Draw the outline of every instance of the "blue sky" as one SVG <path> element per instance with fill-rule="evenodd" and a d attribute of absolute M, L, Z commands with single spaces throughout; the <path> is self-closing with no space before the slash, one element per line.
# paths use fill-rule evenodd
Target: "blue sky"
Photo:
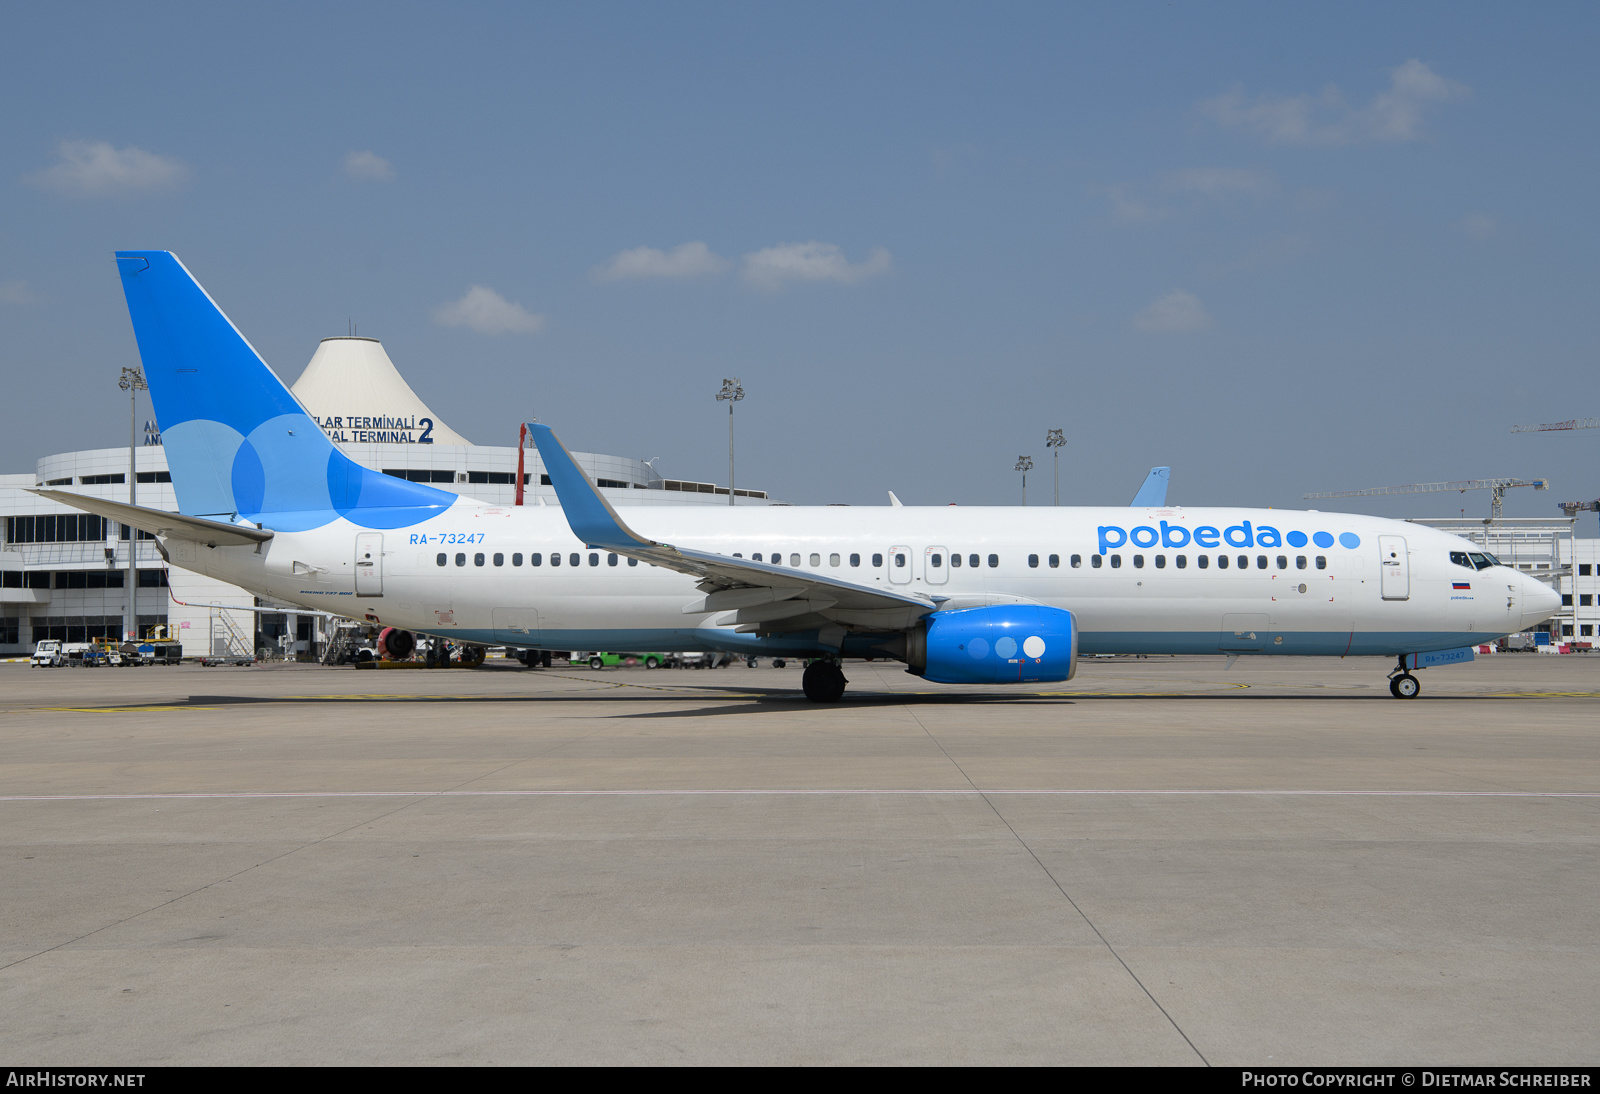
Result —
<path fill-rule="evenodd" d="M 44 453 L 117 442 L 127 417 L 115 376 L 137 356 L 109 252 L 122 247 L 174 249 L 280 374 L 293 381 L 322 337 L 358 328 L 381 339 L 414 388 L 452 427 L 481 443 L 510 443 L 524 416 L 553 424 L 571 447 L 653 458 L 669 476 L 725 480 L 725 414 L 713 398 L 723 376 L 740 376 L 740 481 L 798 503 L 880 503 L 890 488 L 909 503 L 1014 504 L 1019 453 L 1035 458 L 1029 501 L 1049 500 L 1045 430 L 1064 428 L 1063 502 L 1125 504 L 1151 464 L 1172 463 L 1176 503 L 1301 505 L 1302 492 L 1496 475 L 1550 476 L 1554 493 L 1512 492 L 1509 515 L 1555 515 L 1554 500 L 1600 496 L 1599 432 L 1511 435 L 1511 425 L 1597 414 L 1596 197 L 1599 10 L 1592 5 L 449 5 L 154 5 L 13 7 L 0 53 L 4 140 L 0 145 L 0 373 L 10 394 L 0 469 L 25 472 Z M 1482 493 L 1349 502 L 1384 514 L 1485 515 Z"/>

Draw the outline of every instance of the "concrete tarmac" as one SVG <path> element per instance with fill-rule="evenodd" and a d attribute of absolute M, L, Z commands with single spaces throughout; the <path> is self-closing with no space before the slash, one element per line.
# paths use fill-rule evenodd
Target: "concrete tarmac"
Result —
<path fill-rule="evenodd" d="M 532 671 L 493 663 L 478 671 L 380 673 L 306 667 L 43 670 L 0 664 L 0 1060 L 27 1065 L 534 1063 L 1593 1064 L 1600 1055 L 1600 656 L 1504 655 L 1422 674 L 1422 699 L 1391 700 L 1379 660 L 1245 659 L 1226 671 L 1221 658 L 1088 661 L 1071 684 L 1012 689 L 929 686 L 893 664 L 849 664 L 846 700 L 820 707 L 799 698 L 799 669 Z"/>

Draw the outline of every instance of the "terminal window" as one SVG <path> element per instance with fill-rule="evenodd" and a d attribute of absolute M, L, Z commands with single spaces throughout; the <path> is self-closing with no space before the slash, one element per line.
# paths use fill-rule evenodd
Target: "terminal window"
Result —
<path fill-rule="evenodd" d="M 20 617 L 10 616 L 12 617 L 0 617 L 0 645 L 14 645 L 20 643 Z"/>
<path fill-rule="evenodd" d="M 136 483 L 172 483 L 170 471 L 141 471 L 136 474 Z"/>
<path fill-rule="evenodd" d="M 458 474 L 452 470 L 412 469 L 383 469 L 384 474 L 414 482 L 429 483 L 455 483 Z"/>
<path fill-rule="evenodd" d="M 6 540 L 11 543 L 39 543 L 103 541 L 106 537 L 106 518 L 87 514 L 49 514 L 45 515 L 6 517 Z"/>
<path fill-rule="evenodd" d="M 80 485 L 88 485 L 123 484 L 126 476 L 122 473 L 114 474 L 86 475 L 79 478 Z"/>

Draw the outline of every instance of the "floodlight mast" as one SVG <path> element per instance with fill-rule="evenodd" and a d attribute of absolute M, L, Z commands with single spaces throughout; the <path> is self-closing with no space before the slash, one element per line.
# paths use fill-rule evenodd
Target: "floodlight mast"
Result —
<path fill-rule="evenodd" d="M 1054 505 L 1059 506 L 1059 449 L 1065 446 L 1066 442 L 1063 429 L 1050 429 L 1047 434 L 1046 447 L 1051 449 L 1054 459 Z"/>
<path fill-rule="evenodd" d="M 1022 504 L 1026 507 L 1026 473 L 1034 467 L 1033 462 L 1030 456 L 1026 455 L 1019 456 L 1016 464 L 1014 470 L 1022 473 Z"/>
<path fill-rule="evenodd" d="M 744 398 L 744 391 L 738 378 L 723 378 L 721 389 L 716 396 L 717 401 L 727 401 L 729 411 L 729 506 L 735 505 L 735 475 L 733 415 L 734 404 Z"/>
<path fill-rule="evenodd" d="M 118 386 L 130 394 L 130 438 L 128 471 L 129 507 L 136 505 L 136 435 L 137 431 L 136 412 L 137 395 L 139 391 L 149 389 L 140 367 L 122 367 L 122 374 L 118 381 Z M 128 625 L 125 629 L 126 638 L 136 643 L 139 637 L 136 606 L 137 588 L 137 557 L 138 531 L 127 525 L 129 532 L 129 554 L 127 568 L 127 579 Z"/>

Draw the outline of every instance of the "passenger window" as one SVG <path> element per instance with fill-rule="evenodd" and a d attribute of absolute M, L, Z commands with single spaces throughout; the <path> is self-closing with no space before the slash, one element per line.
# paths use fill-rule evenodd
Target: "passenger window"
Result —
<path fill-rule="evenodd" d="M 1155 568 L 1165 568 L 1166 564 L 1166 555 L 1155 555 Z"/>
<path fill-rule="evenodd" d="M 1110 558 L 1112 568 L 1120 568 L 1122 559 L 1120 555 L 1112 555 Z"/>
<path fill-rule="evenodd" d="M 1306 556 L 1296 556 L 1296 568 L 1302 570 L 1307 568 L 1307 560 Z"/>
<path fill-rule="evenodd" d="M 907 566 L 907 559 L 905 554 L 901 553 L 896 553 L 894 556 L 894 560 L 893 565 L 897 568 L 903 568 Z"/>
<path fill-rule="evenodd" d="M 1263 555 L 1257 555 L 1257 569 L 1267 569 L 1269 566 L 1269 560 L 1267 556 Z"/>
<path fill-rule="evenodd" d="M 1249 561 L 1248 556 L 1241 555 L 1237 557 L 1237 568 L 1242 569 L 1248 569 L 1249 565 Z"/>
<path fill-rule="evenodd" d="M 1325 570 L 1327 567 L 1327 561 L 1326 556 L 1320 556 L 1320 555 L 1315 558 L 1316 569 L 1321 570 Z"/>
<path fill-rule="evenodd" d="M 504 554 L 498 552 L 493 555 L 493 563 L 496 567 L 500 567 L 504 565 Z"/>
<path fill-rule="evenodd" d="M 1039 562 L 1039 556 L 1036 554 L 1030 554 L 1028 557 L 1028 564 L 1030 568 L 1038 568 Z"/>
<path fill-rule="evenodd" d="M 968 559 L 968 563 L 971 568 L 978 568 L 980 565 L 980 556 L 976 554 L 969 554 Z"/>
<path fill-rule="evenodd" d="M 861 556 L 857 553 L 852 553 L 849 557 L 849 565 L 852 567 L 859 567 L 861 562 Z"/>
<path fill-rule="evenodd" d="M 588 557 L 588 562 L 591 567 L 597 567 L 599 564 L 599 553 L 590 553 Z"/>
<path fill-rule="evenodd" d="M 630 557 L 627 562 L 627 565 L 631 567 L 635 567 L 638 565 L 638 561 L 636 558 Z"/>
<path fill-rule="evenodd" d="M 1052 568 L 1059 568 L 1060 564 L 1060 556 L 1057 554 L 1051 554 L 1048 558 L 1048 565 Z"/>
<path fill-rule="evenodd" d="M 737 558 L 743 558 L 742 552 L 734 552 L 732 557 Z"/>
<path fill-rule="evenodd" d="M 458 567 L 464 567 L 466 564 L 466 555 L 463 553 L 457 553 L 455 557 L 455 565 Z"/>
<path fill-rule="evenodd" d="M 1070 558 L 1070 565 L 1074 568 L 1081 568 L 1081 556 L 1077 554 L 1073 554 Z"/>
<path fill-rule="evenodd" d="M 478 567 L 484 566 L 485 562 L 485 557 L 484 553 L 475 553 L 474 558 L 474 565 Z"/>
<path fill-rule="evenodd" d="M 528 560 L 530 567 L 538 567 L 542 565 L 542 553 L 530 553 Z"/>
<path fill-rule="evenodd" d="M 1227 569 L 1229 564 L 1228 556 L 1224 555 L 1218 556 L 1217 563 L 1217 567 L 1220 569 Z"/>
<path fill-rule="evenodd" d="M 1284 570 L 1288 568 L 1288 560 L 1286 556 L 1277 556 L 1277 568 L 1280 570 Z"/>
<path fill-rule="evenodd" d="M 763 562 L 763 556 L 761 552 L 756 552 L 751 555 L 753 561 L 759 562 Z"/>
<path fill-rule="evenodd" d="M 1176 568 L 1186 568 L 1187 564 L 1187 560 L 1185 555 L 1180 554 L 1175 557 Z"/>
<path fill-rule="evenodd" d="M 575 567 L 580 565 L 580 557 L 579 553 L 574 552 L 569 554 L 568 558 L 568 562 L 570 565 Z"/>
<path fill-rule="evenodd" d="M 797 553 L 791 553 L 789 564 L 792 567 L 799 567 L 801 564 L 801 556 Z"/>
<path fill-rule="evenodd" d="M 437 566 L 444 567 L 447 563 L 447 556 L 445 553 L 441 553 L 436 556 Z"/>
<path fill-rule="evenodd" d="M 1145 557 L 1141 554 L 1136 554 L 1133 556 L 1133 564 L 1135 568 L 1143 568 L 1145 564 Z"/>
<path fill-rule="evenodd" d="M 816 568 L 821 566 L 821 557 L 819 553 L 811 553 L 809 563 L 811 567 Z"/>
<path fill-rule="evenodd" d="M 871 565 L 875 568 L 881 568 L 883 565 L 883 555 L 880 553 L 874 553 L 871 558 Z"/>
<path fill-rule="evenodd" d="M 512 565 L 515 567 L 521 567 L 523 563 L 523 557 L 521 553 L 512 553 Z"/>
<path fill-rule="evenodd" d="M 1197 557 L 1197 567 L 1201 569 L 1209 568 L 1209 556 L 1202 555 Z"/>
<path fill-rule="evenodd" d="M 553 567 L 559 567 L 562 562 L 562 556 L 556 552 L 552 552 L 550 556 L 550 565 Z"/>
<path fill-rule="evenodd" d="M 988 557 L 988 566 L 991 568 L 997 568 L 999 565 L 999 556 L 996 554 L 990 554 Z"/>
<path fill-rule="evenodd" d="M 942 555 L 938 554 L 929 555 L 929 563 L 932 568 L 942 568 Z"/>
<path fill-rule="evenodd" d="M 782 556 L 780 552 L 773 551 L 770 555 L 770 562 L 774 565 L 782 565 Z"/>
<path fill-rule="evenodd" d="M 618 554 L 614 553 L 609 553 L 607 559 L 607 565 L 615 567 L 618 563 Z"/>
<path fill-rule="evenodd" d="M 959 553 L 951 554 L 950 565 L 955 568 L 960 568 L 962 565 L 962 557 Z"/>
<path fill-rule="evenodd" d="M 837 553 L 831 553 L 829 557 L 829 565 L 832 567 L 838 567 L 841 563 L 841 556 Z"/>

